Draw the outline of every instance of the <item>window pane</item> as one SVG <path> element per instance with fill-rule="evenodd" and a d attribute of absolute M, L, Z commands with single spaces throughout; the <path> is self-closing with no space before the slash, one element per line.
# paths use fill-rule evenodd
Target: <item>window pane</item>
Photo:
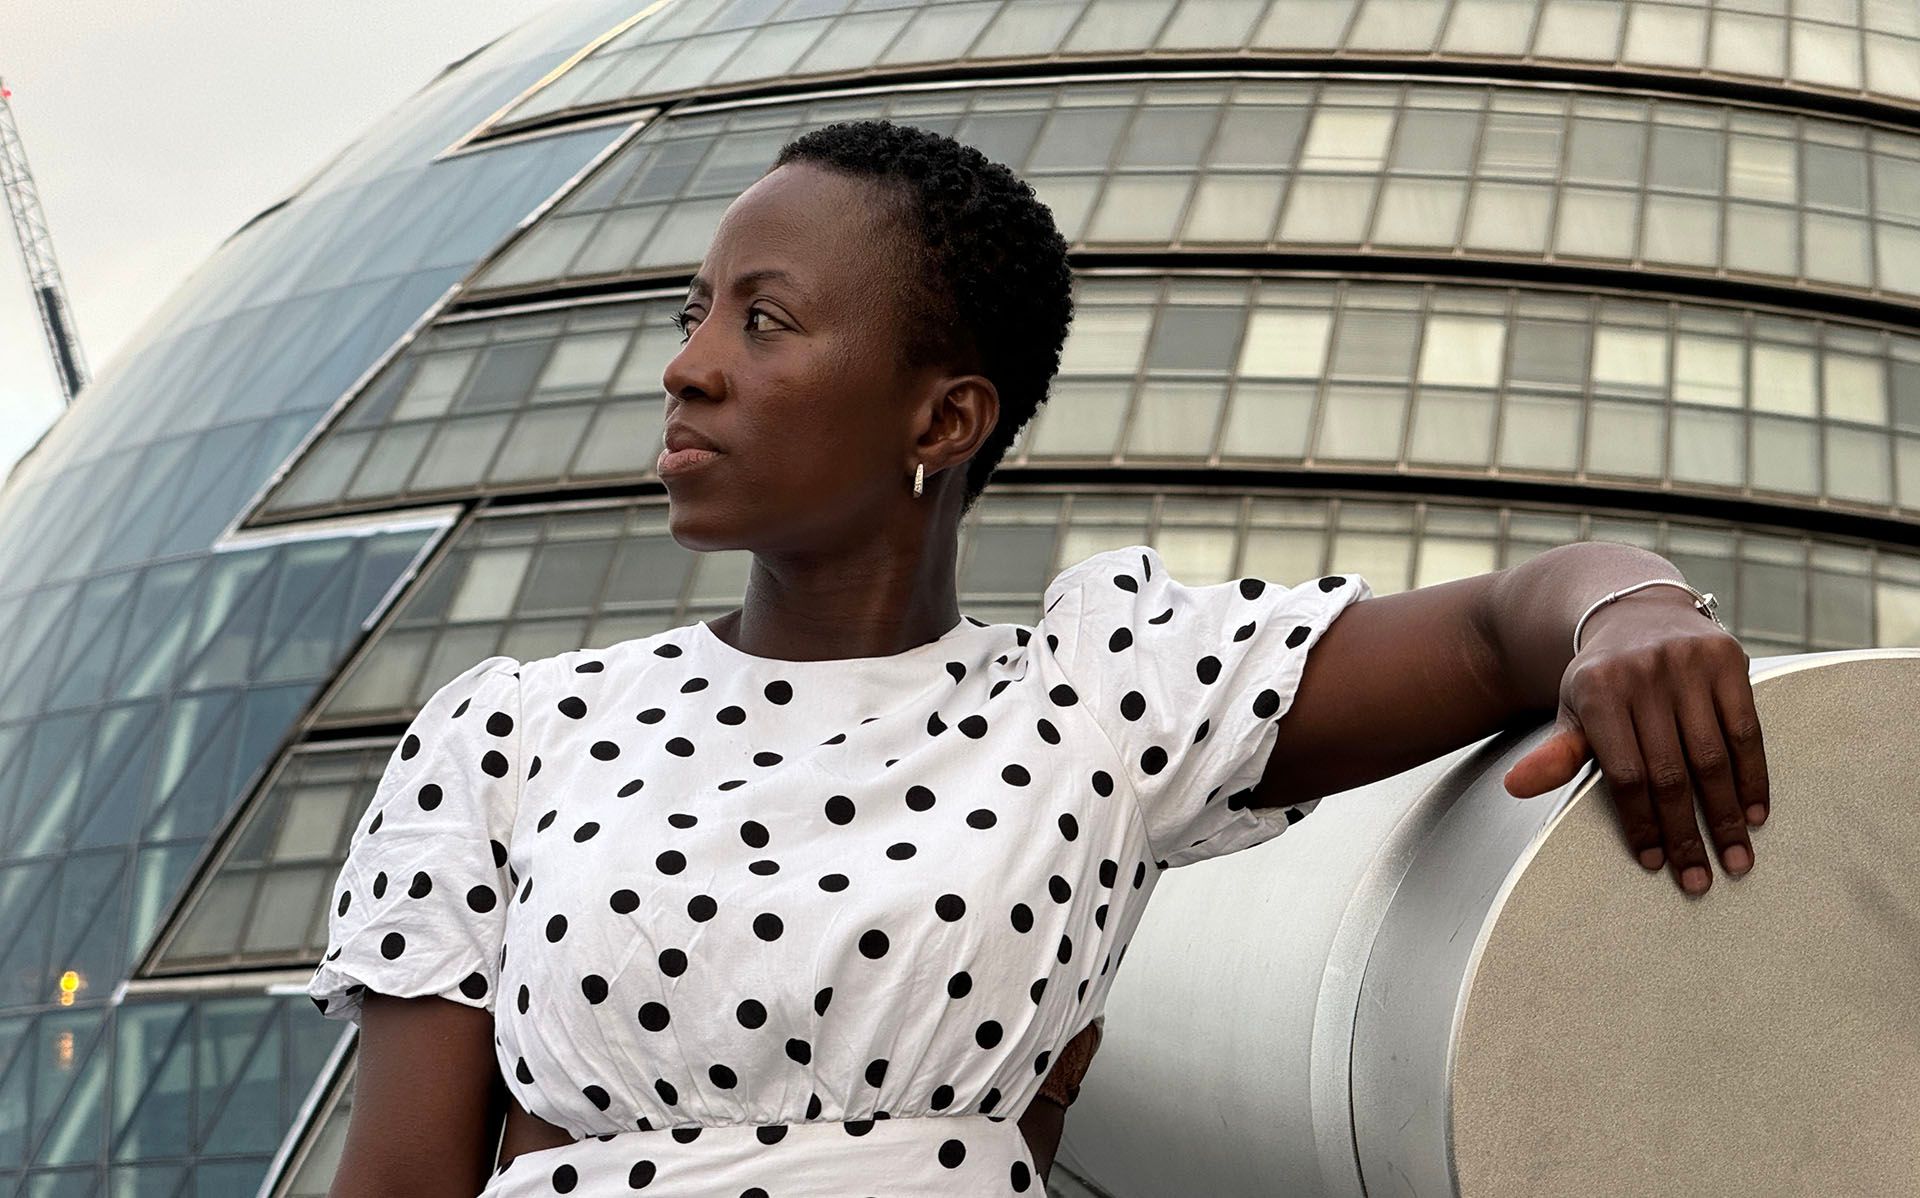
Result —
<path fill-rule="evenodd" d="M 1900 436 L 1895 438 L 1897 489 L 1897 502 L 1903 507 L 1920 510 L 1920 437 Z"/>
<path fill-rule="evenodd" d="M 1108 168 L 1114 144 L 1131 115 L 1129 109 L 1063 109 L 1053 113 L 1036 146 L 1027 170 L 1104 170 Z"/>
<path fill-rule="evenodd" d="M 1482 143 L 1480 168 L 1482 176 L 1519 179 L 1552 180 L 1557 172 L 1561 155 L 1561 119 L 1557 117 L 1495 111 L 1488 114 Z"/>
<path fill-rule="evenodd" d="M 1745 345 L 1729 339 L 1682 334 L 1677 339 L 1675 349 L 1675 398 L 1682 401 L 1738 408 L 1743 405 Z"/>
<path fill-rule="evenodd" d="M 1359 244 L 1364 235 L 1370 210 L 1375 180 L 1371 177 L 1358 179 L 1302 176 L 1294 180 L 1281 229 L 1281 241 Z"/>
<path fill-rule="evenodd" d="M 467 388 L 452 409 L 459 412 L 478 412 L 517 407 L 527 399 L 546 360 L 552 343 L 547 341 L 531 341 L 490 346 L 484 353 Z"/>
<path fill-rule="evenodd" d="M 1432 172 L 1465 176 L 1471 172 L 1473 149 L 1478 131 L 1479 113 L 1448 111 L 1408 111 L 1401 118 L 1391 164 L 1395 171 Z"/>
<path fill-rule="evenodd" d="M 1382 110 L 1359 110 L 1328 107 L 1315 111 L 1301 157 L 1300 170 L 1357 171 L 1376 171 L 1384 165 L 1387 143 L 1392 127 L 1392 112 Z"/>
<path fill-rule="evenodd" d="M 1643 255 L 1647 260 L 1710 267 L 1717 263 L 1719 252 L 1719 206 L 1717 201 L 1650 194 L 1647 198 L 1646 221 Z"/>
<path fill-rule="evenodd" d="M 1525 395 L 1509 395 L 1504 408 L 1499 451 L 1500 464 L 1510 467 L 1571 472 L 1575 469 L 1580 440 L 1582 407 L 1577 400 Z"/>
<path fill-rule="evenodd" d="M 1156 109 L 1148 107 L 1140 109 L 1122 144 L 1117 164 L 1120 168 L 1143 167 L 1179 167 L 1192 170 L 1198 167 L 1200 155 L 1209 141 L 1218 117 L 1218 109 L 1212 106 Z"/>
<path fill-rule="evenodd" d="M 1130 455 L 1179 455 L 1205 458 L 1210 453 L 1225 388 L 1223 384 L 1173 382 L 1150 380 L 1143 386 L 1128 440 L 1127 451 Z"/>
<path fill-rule="evenodd" d="M 1661 475 L 1665 444 L 1665 413 L 1661 406 L 1646 404 L 1621 403 L 1597 400 L 1591 406 L 1591 425 L 1588 441 L 1587 471 L 1597 473 L 1657 478 Z"/>
<path fill-rule="evenodd" d="M 1234 386 L 1228 419 L 1221 447 L 1221 457 L 1225 459 L 1237 456 L 1299 459 L 1305 455 L 1316 390 L 1312 384 L 1271 384 L 1242 382 Z"/>
<path fill-rule="evenodd" d="M 1070 243 L 1079 241 L 1089 211 L 1102 182 L 1101 177 L 1071 176 L 1029 178 L 1028 182 L 1034 187 L 1038 198 L 1049 210 L 1062 236 Z"/>
<path fill-rule="evenodd" d="M 1881 432 L 1830 425 L 1826 431 L 1826 473 L 1828 494 L 1834 497 L 1878 504 L 1891 503 L 1891 488 L 1888 437 Z"/>
<path fill-rule="evenodd" d="M 1457 0 L 1442 46 L 1447 51 L 1457 53 L 1477 53 L 1516 56 L 1525 52 L 1535 18 L 1536 0 Z"/>
<path fill-rule="evenodd" d="M 1799 226 L 1797 215 L 1793 210 L 1741 203 L 1731 203 L 1728 208 L 1727 265 L 1730 269 L 1768 274 L 1795 276 L 1799 274 L 1797 249 Z"/>
<path fill-rule="evenodd" d="M 1385 181 L 1372 241 L 1384 245 L 1451 246 L 1456 243 L 1466 189 L 1465 181 L 1390 178 Z"/>
<path fill-rule="evenodd" d="M 1184 242 L 1250 242 L 1263 244 L 1269 241 L 1286 183 L 1285 176 L 1265 175 L 1215 176 L 1201 178 L 1180 240 Z"/>
<path fill-rule="evenodd" d="M 1663 398 L 1667 390 L 1667 335 L 1661 331 L 1608 326 L 1602 325 L 1594 330 L 1594 358 L 1593 377 L 1595 390 L 1620 395 Z"/>
<path fill-rule="evenodd" d="M 1224 372 L 1229 370 L 1238 350 L 1241 332 L 1246 323 L 1245 310 L 1239 307 L 1176 306 L 1163 309 L 1149 349 L 1147 364 L 1149 370 L 1170 370 Z"/>
<path fill-rule="evenodd" d="M 1170 176 L 1118 177 L 1111 180 L 1086 232 L 1085 239 L 1090 242 L 1146 242 L 1163 244 L 1171 240 L 1182 214 L 1192 179 L 1186 175 Z"/>
<path fill-rule="evenodd" d="M 1267 168 L 1291 168 L 1306 121 L 1306 110 L 1298 108 L 1249 105 L 1228 110 L 1207 160 L 1210 166 L 1241 166 Z"/>
<path fill-rule="evenodd" d="M 1642 177 L 1645 142 L 1645 126 L 1639 123 L 1576 117 L 1572 121 L 1567 164 L 1567 181 L 1573 183 L 1595 183 L 1638 186 Z"/>
<path fill-rule="evenodd" d="M 639 267 L 696 263 L 703 258 L 716 228 L 729 203 L 729 198 L 676 204 L 668 211 L 659 228 L 635 265 Z"/>
<path fill-rule="evenodd" d="M 1475 187 L 1474 198 L 1470 210 L 1465 244 L 1473 247 L 1524 252 L 1539 252 L 1545 249 L 1549 215 L 1553 196 L 1550 188 L 1480 182 Z"/>
<path fill-rule="evenodd" d="M 501 414 L 465 419 L 440 426 L 439 433 L 423 458 L 411 483 L 411 490 L 421 491 L 470 485 L 484 474 L 512 418 L 511 414 Z"/>
<path fill-rule="evenodd" d="M 1436 315 L 1428 320 L 1421 355 L 1419 378 L 1423 384 L 1494 388 L 1498 386 L 1504 343 L 1505 323 L 1496 319 Z"/>
<path fill-rule="evenodd" d="M 1705 194 L 1718 194 L 1723 190 L 1721 165 L 1723 153 L 1722 135 L 1716 131 L 1655 124 L 1653 131 L 1649 185 L 1663 190 L 1688 191 Z"/>
<path fill-rule="evenodd" d="M 1126 383 L 1055 382 L 1051 396 L 1043 406 L 1029 444 L 1031 456 L 1063 455 L 1111 457 L 1114 453 L 1128 399 Z"/>
<path fill-rule="evenodd" d="M 1675 482 L 1689 482 L 1738 487 L 1745 483 L 1745 420 L 1737 413 L 1703 410 L 1681 406 L 1673 409 L 1673 452 L 1672 475 Z"/>
<path fill-rule="evenodd" d="M 1082 307 L 1075 315 L 1063 349 L 1059 374 L 1110 373 L 1132 374 L 1138 370 L 1142 351 L 1152 320 L 1152 310 L 1143 308 Z"/>
<path fill-rule="evenodd" d="M 1616 55 L 1624 6 L 1614 0 L 1550 0 L 1543 13 L 1534 48 L 1536 55 L 1551 57 L 1611 61 Z"/>
<path fill-rule="evenodd" d="M 1314 455 L 1321 459 L 1392 461 L 1399 459 L 1407 398 L 1405 391 L 1330 385 Z"/>
<path fill-rule="evenodd" d="M 664 417 L 661 405 L 655 401 L 626 400 L 604 406 L 597 413 L 585 438 L 579 459 L 573 464 L 572 477 L 579 478 L 594 475 L 652 473 L 661 446 Z"/>
<path fill-rule="evenodd" d="M 345 492 L 345 497 L 357 500 L 400 493 L 407 477 L 419 460 L 421 448 L 435 429 L 433 425 L 414 425 L 386 430 L 373 445 L 352 484 Z"/>
<path fill-rule="evenodd" d="M 1721 10 L 1714 13 L 1710 56 L 1712 68 L 1717 71 L 1779 79 L 1785 72 L 1785 22 L 1773 17 L 1748 15 Z"/>
<path fill-rule="evenodd" d="M 1266 0 L 1186 0 L 1157 40 L 1161 48 L 1226 48 L 1241 46 L 1266 7 Z"/>
<path fill-rule="evenodd" d="M 1756 410 L 1812 417 L 1816 413 L 1815 361 L 1812 349 L 1756 342 L 1752 350 L 1753 405 Z"/>
<path fill-rule="evenodd" d="M 1809 278 L 1827 280 L 1864 287 L 1872 283 L 1869 236 L 1870 228 L 1866 221 L 1808 211 L 1802 214 L 1806 251 L 1806 273 Z"/>
<path fill-rule="evenodd" d="M 1884 425 L 1888 422 L 1883 363 L 1878 359 L 1829 351 L 1822 358 L 1826 415 L 1831 419 Z"/>
<path fill-rule="evenodd" d="M 475 351 L 467 350 L 452 353 L 427 355 L 419 360 L 403 394 L 396 404 L 393 417 L 397 421 L 429 418 L 445 413 L 475 356 Z"/>
<path fill-rule="evenodd" d="M 540 378 L 537 389 L 542 394 L 565 392 L 577 395 L 600 393 L 615 370 L 629 340 L 628 331 L 620 330 L 567 337 L 559 343 Z"/>
<path fill-rule="evenodd" d="M 1753 420 L 1753 487 L 1805 495 L 1818 494 L 1819 464 L 1817 458 L 1818 428 L 1813 422 L 1757 415 Z"/>
<path fill-rule="evenodd" d="M 1510 335 L 1513 346 L 1510 380 L 1513 385 L 1546 385 L 1579 389 L 1586 378 L 1590 332 L 1587 326 L 1556 322 L 1517 320 Z"/>
<path fill-rule="evenodd" d="M 1241 376 L 1295 377 L 1316 378 L 1324 370 L 1332 316 L 1325 312 L 1278 309 L 1256 309 L 1252 314 L 1237 370 Z"/>
<path fill-rule="evenodd" d="M 581 439 L 586 425 L 595 410 L 591 406 L 578 405 L 564 409 L 523 413 L 502 447 L 500 455 L 488 475 L 488 481 L 498 483 L 561 478 Z M 643 462 L 643 452 L 631 446 L 634 473 L 650 463 Z"/>
<path fill-rule="evenodd" d="M 1456 392 L 1423 388 L 1416 400 L 1413 434 L 1409 455 L 1412 461 L 1479 467 L 1487 465 L 1491 447 L 1494 401 L 1492 394 L 1485 392 Z"/>
<path fill-rule="evenodd" d="M 1860 215 L 1867 214 L 1867 157 L 1861 150 L 1827 146 L 1806 141 L 1801 147 L 1805 170 L 1806 202 L 1810 205 Z"/>
<path fill-rule="evenodd" d="M 1664 66 L 1698 66 L 1703 61 L 1706 23 L 1704 11 L 1673 8 L 1637 2 L 1629 7 L 1629 20 L 1623 57 L 1630 62 Z"/>
<path fill-rule="evenodd" d="M 1424 52 L 1432 45 L 1445 12 L 1444 0 L 1367 0 L 1348 40 L 1348 49 L 1408 51 Z"/>
<path fill-rule="evenodd" d="M 1589 191 L 1569 188 L 1562 194 L 1555 240 L 1556 251 L 1561 254 L 1627 259 L 1633 257 L 1637 201 L 1633 193 Z"/>
<path fill-rule="evenodd" d="M 1150 44 L 1171 10 L 1174 0 L 1092 0 L 1087 15 L 1075 28 L 1066 45 L 1067 51 L 1097 51 L 1144 48 Z"/>
<path fill-rule="evenodd" d="M 1906 294 L 1920 294 L 1920 230 L 1892 225 L 1882 225 L 1877 229 L 1879 278 L 1881 288 Z"/>
<path fill-rule="evenodd" d="M 1797 202 L 1795 148 L 1793 143 L 1775 138 L 1735 134 L 1730 139 L 1728 177 L 1730 195 L 1740 198 L 1791 204 Z"/>
<path fill-rule="evenodd" d="M 1401 382 L 1410 379 L 1415 338 L 1418 332 L 1418 318 L 1410 313 L 1375 312 L 1348 308 L 1342 316 L 1330 374 L 1336 378 L 1362 378 Z"/>

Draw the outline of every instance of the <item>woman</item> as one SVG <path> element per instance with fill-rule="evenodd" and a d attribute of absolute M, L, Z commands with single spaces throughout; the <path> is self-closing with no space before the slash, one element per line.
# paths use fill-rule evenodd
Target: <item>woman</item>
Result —
<path fill-rule="evenodd" d="M 661 464 L 676 542 L 696 551 L 749 547 L 755 558 L 741 608 L 715 620 L 531 662 L 489 657 L 446 684 L 423 707 L 387 767 L 336 885 L 330 947 L 307 990 L 329 1018 L 364 1019 L 358 1105 L 334 1193 L 482 1191 L 487 1198 L 645 1192 L 689 1198 L 1038 1194 L 1035 1152 L 1019 1128 L 1060 1051 L 1098 1015 L 1159 872 L 1268 841 L 1313 805 L 1280 806 L 1263 775 L 1311 650 L 1341 612 L 1372 594 L 1358 575 L 1331 575 L 1289 588 L 1251 580 L 1187 587 L 1144 545 L 1092 555 L 1053 579 L 1033 627 L 978 622 L 957 609 L 957 526 L 1046 392 L 1073 312 L 1065 244 L 1030 188 L 971 148 L 914 128 L 859 121 L 803 135 L 726 212 L 677 320 L 688 338 L 665 372 L 668 422 Z M 485 1177 L 478 1127 L 496 1060 L 512 1100 L 563 1134 Z M 1487 734 L 1493 710 L 1459 702 L 1479 723 L 1441 721 L 1399 750 L 1422 760 Z"/>

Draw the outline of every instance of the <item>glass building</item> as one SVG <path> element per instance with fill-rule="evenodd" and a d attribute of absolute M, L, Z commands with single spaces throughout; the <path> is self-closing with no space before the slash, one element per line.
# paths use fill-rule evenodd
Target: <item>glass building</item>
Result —
<path fill-rule="evenodd" d="M 962 530 L 961 608 L 982 620 L 1030 623 L 1054 572 L 1101 549 L 1149 542 L 1185 582 L 1359 571 L 1382 594 L 1506 567 L 1571 540 L 1627 541 L 1663 553 L 1708 591 L 1751 655 L 1920 643 L 1920 8 L 1895 0 L 583 0 L 563 5 L 459 62 L 217 250 L 14 470 L 0 495 L 0 945 L 0 1192 L 35 1198 L 324 1195 L 351 1109 L 352 1045 L 300 992 L 324 944 L 327 891 L 384 761 L 422 699 L 460 670 L 495 652 L 528 658 L 655 633 L 738 605 L 745 553 L 690 554 L 670 540 L 655 458 L 674 310 L 723 210 L 793 136 L 833 121 L 876 117 L 950 133 L 1030 180 L 1072 244 L 1078 312 L 1053 391 Z"/>

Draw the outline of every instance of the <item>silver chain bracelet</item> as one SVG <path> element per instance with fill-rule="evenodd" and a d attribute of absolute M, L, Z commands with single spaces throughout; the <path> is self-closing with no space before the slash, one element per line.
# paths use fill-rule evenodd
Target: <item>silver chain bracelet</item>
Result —
<path fill-rule="evenodd" d="M 1683 581 L 1661 579 L 1653 579 L 1609 593 L 1589 607 L 1576 624 L 1573 639 L 1573 649 L 1575 656 L 1579 653 L 1581 631 L 1587 619 L 1600 608 L 1620 598 L 1648 587 L 1661 585 L 1678 587 L 1687 591 L 1694 597 L 1694 608 L 1711 619 L 1718 626 L 1726 630 L 1717 615 L 1717 599 L 1712 593 L 1702 593 Z"/>

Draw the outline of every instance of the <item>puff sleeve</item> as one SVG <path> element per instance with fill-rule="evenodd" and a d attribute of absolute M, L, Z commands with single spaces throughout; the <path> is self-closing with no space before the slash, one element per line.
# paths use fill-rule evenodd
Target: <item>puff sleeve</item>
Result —
<path fill-rule="evenodd" d="M 506 859 L 520 794 L 522 728 L 520 662 L 507 656 L 484 659 L 448 682 L 428 699 L 397 745 L 350 840 L 349 851 L 332 891 L 327 950 L 305 990 L 325 1018 L 359 1023 L 365 990 L 402 997 L 436 995 L 492 1011 L 507 907 L 513 888 Z"/>
<path fill-rule="evenodd" d="M 1254 808 L 1247 804 L 1278 739 L 1278 724 L 1292 705 L 1309 651 L 1346 606 L 1373 595 L 1369 584 L 1357 574 L 1330 575 L 1289 587 L 1254 578 L 1189 587 L 1170 575 L 1155 548 L 1138 545 L 1096 554 L 1060 573 L 1045 591 L 1043 621 L 1057 638 L 1056 659 L 1083 708 L 1104 733 L 1123 764 L 1139 803 L 1154 858 L 1168 869 L 1245 849 L 1271 839 L 1312 811 L 1317 801 L 1286 808 Z"/>

